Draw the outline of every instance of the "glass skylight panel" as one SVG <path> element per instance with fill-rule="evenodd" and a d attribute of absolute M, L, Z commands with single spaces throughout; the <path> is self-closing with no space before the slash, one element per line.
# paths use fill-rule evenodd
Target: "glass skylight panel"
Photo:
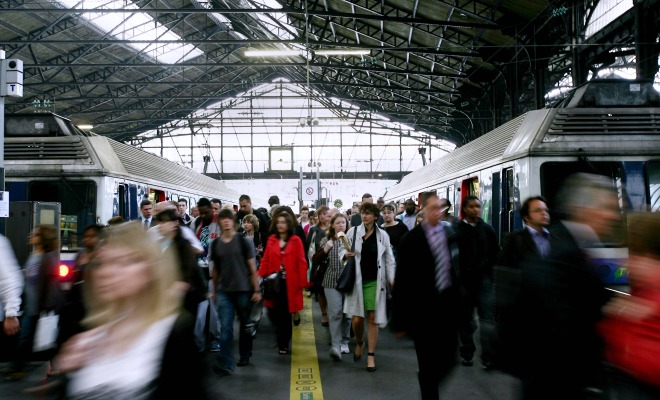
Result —
<path fill-rule="evenodd" d="M 262 13 L 257 13 L 256 16 L 269 30 L 272 33 L 277 37 L 281 39 L 294 39 L 295 37 L 292 33 L 297 31 L 289 22 L 288 15 L 284 13 L 270 13 L 266 14 Z M 264 7 L 253 6 L 254 9 L 264 8 L 271 9 L 280 9 L 283 7 L 275 0 L 253 0 L 249 5 L 258 4 Z M 278 21 L 281 25 L 276 24 L 273 19 Z"/>
<path fill-rule="evenodd" d="M 601 0 L 598 4 L 586 29 L 585 35 L 588 38 L 602 29 L 617 18 L 633 7 L 633 0 Z"/>
<path fill-rule="evenodd" d="M 135 4 L 127 4 L 122 0 L 112 0 L 112 1 L 93 3 L 95 9 L 132 9 L 137 12 L 128 14 L 116 13 L 105 14 L 101 12 L 97 13 L 84 13 L 80 16 L 89 21 L 98 28 L 122 40 L 141 41 L 140 43 L 130 43 L 131 46 L 146 55 L 155 59 L 160 62 L 173 64 L 203 55 L 202 51 L 189 44 L 180 44 L 168 43 L 164 44 L 152 43 L 144 43 L 158 40 L 183 40 L 180 36 L 175 34 L 145 13 L 141 12 Z M 77 0 L 57 0 L 67 8 L 80 9 L 88 7 L 91 2 L 81 2 Z"/>

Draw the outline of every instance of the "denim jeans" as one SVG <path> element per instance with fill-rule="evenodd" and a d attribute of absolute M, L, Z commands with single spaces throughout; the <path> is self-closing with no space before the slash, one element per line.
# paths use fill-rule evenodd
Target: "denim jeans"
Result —
<path fill-rule="evenodd" d="M 234 318 L 237 314 L 240 323 L 239 342 L 239 354 L 241 358 L 252 356 L 253 337 L 249 329 L 250 315 L 253 304 L 250 299 L 252 295 L 252 291 L 243 291 L 237 292 L 217 290 L 217 309 L 220 322 L 220 350 L 218 354 L 218 362 L 220 366 L 232 371 L 235 369 L 235 362 L 233 353 L 234 339 Z"/>

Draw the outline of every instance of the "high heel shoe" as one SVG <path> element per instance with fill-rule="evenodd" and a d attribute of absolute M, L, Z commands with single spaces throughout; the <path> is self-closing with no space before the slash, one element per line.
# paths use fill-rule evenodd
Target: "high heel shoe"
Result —
<path fill-rule="evenodd" d="M 323 318 L 327 319 L 327 313 L 323 313 L 322 316 L 322 320 L 321 324 L 323 327 L 327 327 L 329 326 L 329 322 L 327 321 L 323 321 Z"/>
<path fill-rule="evenodd" d="M 375 362 L 373 367 L 371 367 L 367 366 L 367 371 L 370 372 L 375 372 L 377 368 L 376 369 Z M 368 357 L 375 357 L 375 353 L 369 352 L 368 353 Z"/>
<path fill-rule="evenodd" d="M 362 356 L 362 352 L 363 350 L 362 348 L 364 344 L 364 341 L 357 341 L 355 351 L 354 349 L 353 358 L 354 362 L 356 362 L 360 360 Z M 358 345 L 360 349 L 359 355 L 357 349 L 358 349 Z"/>

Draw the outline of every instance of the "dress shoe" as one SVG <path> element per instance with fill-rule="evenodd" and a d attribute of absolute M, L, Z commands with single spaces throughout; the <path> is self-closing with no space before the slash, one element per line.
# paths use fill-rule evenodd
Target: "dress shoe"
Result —
<path fill-rule="evenodd" d="M 237 366 L 240 367 L 246 366 L 249 365 L 249 357 L 241 357 L 239 361 L 237 362 Z"/>
<path fill-rule="evenodd" d="M 473 366 L 473 362 L 472 359 L 470 359 L 462 358 L 461 363 L 464 366 Z"/>

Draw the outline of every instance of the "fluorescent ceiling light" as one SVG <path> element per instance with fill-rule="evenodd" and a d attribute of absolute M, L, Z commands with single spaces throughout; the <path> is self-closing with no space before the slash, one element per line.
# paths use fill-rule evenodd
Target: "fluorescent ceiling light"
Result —
<path fill-rule="evenodd" d="M 93 125 L 78 125 L 78 128 L 82 130 L 89 130 L 93 129 Z"/>
<path fill-rule="evenodd" d="M 336 49 L 334 50 L 318 50 L 314 51 L 315 55 L 323 56 L 323 55 L 327 56 L 336 55 L 353 55 L 351 56 L 369 55 L 371 50 L 365 49 Z"/>
<path fill-rule="evenodd" d="M 244 56 L 251 57 L 269 57 L 273 56 L 278 57 L 293 56 L 297 56 L 301 55 L 301 50 L 248 50 L 244 52 Z"/>

